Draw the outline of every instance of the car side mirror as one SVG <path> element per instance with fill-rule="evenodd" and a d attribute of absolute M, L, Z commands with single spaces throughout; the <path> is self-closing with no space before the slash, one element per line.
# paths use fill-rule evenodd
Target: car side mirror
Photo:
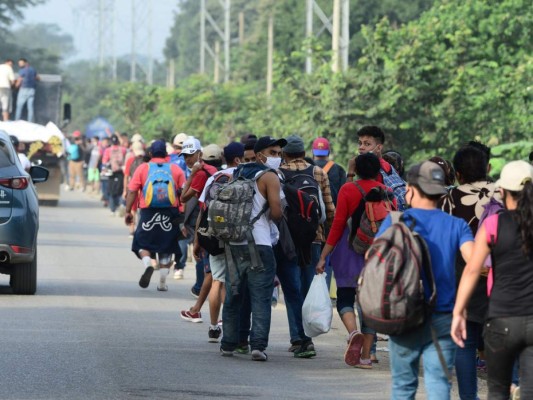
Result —
<path fill-rule="evenodd" d="M 49 170 L 43 167 L 39 166 L 32 166 L 30 169 L 29 173 L 31 178 L 34 183 L 39 183 L 47 181 L 47 180 L 49 176 Z"/>

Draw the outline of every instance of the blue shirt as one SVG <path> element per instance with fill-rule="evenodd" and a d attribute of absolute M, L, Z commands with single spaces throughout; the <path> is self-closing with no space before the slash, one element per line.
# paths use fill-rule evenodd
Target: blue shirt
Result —
<path fill-rule="evenodd" d="M 21 87 L 24 88 L 31 88 L 35 89 L 36 87 L 36 83 L 37 79 L 36 78 L 37 74 L 35 69 L 31 66 L 27 66 L 19 70 L 19 77 L 22 78 L 22 82 Z"/>
<path fill-rule="evenodd" d="M 463 219 L 451 216 L 438 209 L 429 210 L 412 208 L 405 211 L 404 215 L 407 225 L 414 218 L 416 222 L 414 230 L 424 238 L 428 246 L 431 257 L 433 272 L 437 291 L 436 312 L 452 312 L 454 307 L 456 292 L 455 259 L 460 247 L 466 242 L 474 240 L 471 230 Z M 381 226 L 376 237 L 380 236 L 391 224 L 391 219 L 389 215 Z M 427 281 L 423 276 L 424 289 L 427 297 L 431 291 Z"/>

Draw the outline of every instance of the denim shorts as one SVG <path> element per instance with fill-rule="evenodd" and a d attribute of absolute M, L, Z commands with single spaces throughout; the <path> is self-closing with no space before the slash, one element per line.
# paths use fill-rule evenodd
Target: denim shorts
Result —
<path fill-rule="evenodd" d="M 225 282 L 225 278 L 226 264 L 225 254 L 222 254 L 214 256 L 209 254 L 209 263 L 212 275 L 213 280 L 221 282 Z"/>

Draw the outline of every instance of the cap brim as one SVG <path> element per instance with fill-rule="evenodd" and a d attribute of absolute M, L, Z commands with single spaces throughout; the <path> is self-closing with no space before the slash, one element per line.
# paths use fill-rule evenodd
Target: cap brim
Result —
<path fill-rule="evenodd" d="M 278 145 L 283 148 L 283 147 L 287 145 L 287 140 L 283 138 L 281 139 L 279 139 L 273 143 L 269 146 L 267 147 L 275 146 L 273 145 Z"/>
<path fill-rule="evenodd" d="M 313 149 L 312 151 L 315 156 L 325 156 L 329 155 L 329 150 L 327 150 Z"/>
<path fill-rule="evenodd" d="M 182 149 L 181 154 L 185 154 L 190 155 L 194 154 L 199 151 L 201 150 L 186 149 Z"/>
<path fill-rule="evenodd" d="M 447 193 L 447 191 L 445 187 L 440 185 L 435 184 L 423 183 L 419 181 L 418 184 L 423 192 L 428 195 L 443 195 Z"/>

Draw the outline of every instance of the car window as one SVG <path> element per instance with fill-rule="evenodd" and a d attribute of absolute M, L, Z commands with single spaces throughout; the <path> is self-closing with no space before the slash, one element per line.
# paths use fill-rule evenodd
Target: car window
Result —
<path fill-rule="evenodd" d="M 10 151 L 9 144 L 4 141 L 4 140 L 0 139 L 0 167 L 4 167 L 13 165 L 14 161 L 12 157 L 12 152 Z"/>

